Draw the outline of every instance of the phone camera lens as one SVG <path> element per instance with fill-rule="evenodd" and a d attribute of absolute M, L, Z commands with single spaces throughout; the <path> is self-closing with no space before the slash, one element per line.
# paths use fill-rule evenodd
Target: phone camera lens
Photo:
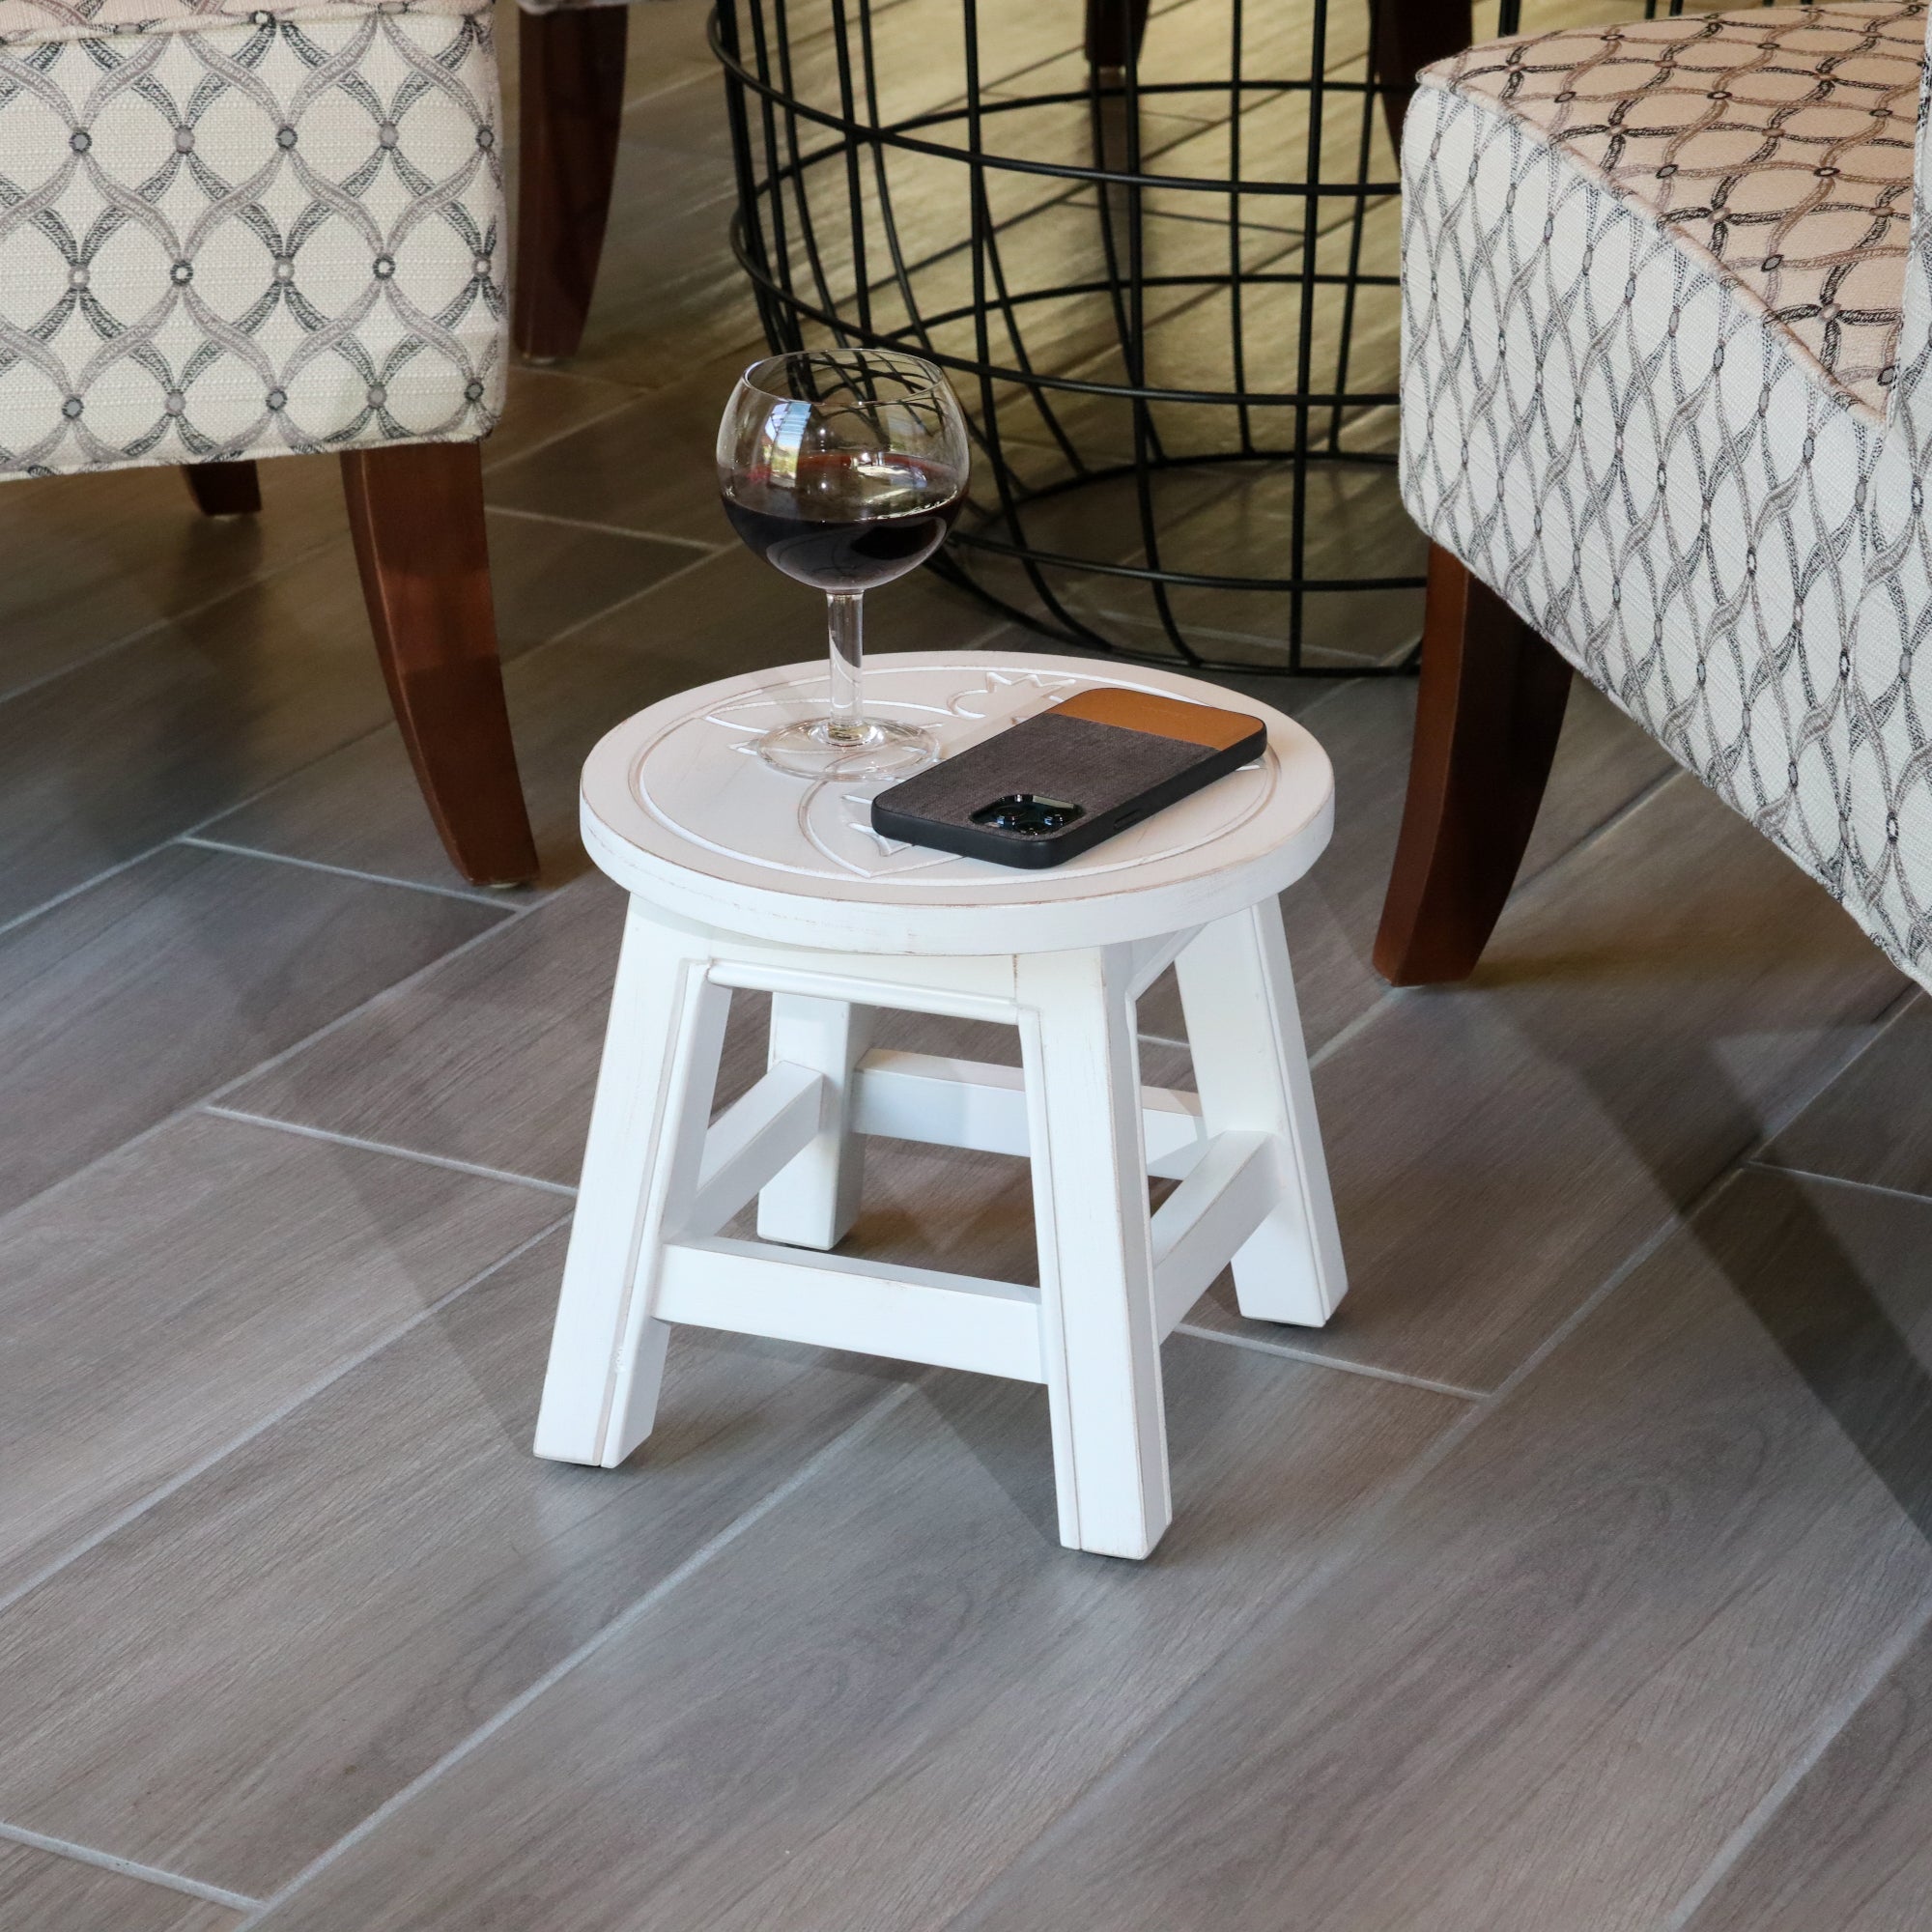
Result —
<path fill-rule="evenodd" d="M 1057 833 L 1084 813 L 1078 804 L 1029 793 L 1013 793 L 994 801 L 972 814 L 973 822 L 1022 837 L 1035 838 Z"/>

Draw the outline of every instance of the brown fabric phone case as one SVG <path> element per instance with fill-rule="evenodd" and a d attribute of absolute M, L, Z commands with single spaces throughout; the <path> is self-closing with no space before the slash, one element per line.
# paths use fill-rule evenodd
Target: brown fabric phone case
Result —
<path fill-rule="evenodd" d="M 872 803 L 872 828 L 883 837 L 1016 867 L 1038 869 L 1062 864 L 1260 755 L 1266 743 L 1265 725 L 1249 715 L 1140 692 L 1097 687 L 998 733 L 879 794 Z"/>

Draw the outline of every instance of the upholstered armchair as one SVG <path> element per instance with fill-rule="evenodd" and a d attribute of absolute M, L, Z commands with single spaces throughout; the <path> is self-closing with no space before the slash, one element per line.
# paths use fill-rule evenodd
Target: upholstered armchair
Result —
<path fill-rule="evenodd" d="M 472 881 L 509 884 L 536 871 L 498 677 L 476 442 L 495 423 L 504 390 L 500 156 L 490 15 L 473 0 L 0 0 L 0 477 L 25 478 L 147 465 L 181 465 L 204 512 L 243 513 L 259 508 L 255 458 L 337 452 L 375 639 L 405 740 L 452 860 Z"/>
<path fill-rule="evenodd" d="M 1507 896 L 1544 788 L 1573 670 L 1579 670 L 1835 896 L 1893 961 L 1932 986 L 1932 554 L 1925 497 L 1932 454 L 1932 162 L 1925 127 L 1925 6 L 1896 3 L 1743 12 L 1545 34 L 1482 45 L 1423 71 L 1405 131 L 1403 489 L 1411 513 L 1434 541 L 1416 741 L 1403 833 L 1376 957 L 1396 982 L 1454 980 L 1473 969 Z"/>

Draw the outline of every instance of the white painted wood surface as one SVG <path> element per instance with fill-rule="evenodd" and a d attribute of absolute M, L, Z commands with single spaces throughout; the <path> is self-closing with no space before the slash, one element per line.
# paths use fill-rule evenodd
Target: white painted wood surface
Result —
<path fill-rule="evenodd" d="M 594 748 L 584 768 L 581 826 L 592 859 L 622 886 L 681 918 L 787 944 L 848 952 L 975 954 L 1054 950 L 1179 933 L 1278 893 L 1305 871 L 1328 842 L 1333 779 L 1322 750 L 1298 724 L 1255 702 L 1170 673 L 1043 655 L 886 654 L 867 660 L 867 700 L 882 711 L 931 725 L 947 753 L 1096 684 L 1148 691 L 1251 712 L 1268 725 L 1264 757 L 1063 867 L 1036 873 L 883 840 L 869 830 L 869 801 L 879 784 L 804 782 L 764 766 L 751 746 L 773 724 L 824 707 L 824 666 L 793 666 L 725 681 L 663 701 L 618 725 Z"/>
<path fill-rule="evenodd" d="M 849 1132 L 854 1071 L 868 1043 L 873 1009 L 842 1001 L 780 992 L 772 998 L 769 1055 L 772 1068 L 787 1064 L 811 1068 L 822 1078 L 827 1106 L 819 1133 L 760 1192 L 756 1231 L 763 1239 L 828 1251 L 845 1236 L 857 1214 L 863 1175 L 863 1140 Z"/>
<path fill-rule="evenodd" d="M 593 857 L 633 894 L 537 1435 L 539 1455 L 611 1466 L 650 1433 L 668 1327 L 688 1323 L 1046 1383 L 1063 1541 L 1123 1558 L 1149 1554 L 1171 1519 L 1159 1342 L 1231 1260 L 1243 1312 L 1270 1321 L 1325 1321 L 1345 1283 L 1275 892 L 1309 865 L 1328 835 L 1329 768 L 1312 739 L 1269 712 L 1270 756 L 1099 850 L 1104 863 L 1027 875 L 856 837 L 864 787 L 810 786 L 768 773 L 744 748 L 817 673 L 733 680 L 655 707 L 606 737 L 585 770 L 584 823 Z M 863 1138 L 871 1133 L 1031 1158 L 1040 1288 L 835 1256 L 858 1208 Z M 897 696 L 960 736 L 1087 683 L 1122 683 L 1218 703 L 1220 692 L 1158 673 L 1117 677 L 1075 660 L 897 659 Z M 946 1012 L 1017 1027 L 1022 1069 L 868 1049 L 874 1009 Z M 1169 960 L 1177 963 L 1201 1095 L 1141 1086 L 1133 1002 Z M 767 1073 L 715 1122 L 708 1122 L 729 988 L 773 994 Z M 729 1239 L 718 1231 L 756 1194 L 759 1241 Z M 1181 1183 L 1151 1217 L 1149 1174 Z"/>
<path fill-rule="evenodd" d="M 1142 1143 L 1138 1046 L 1127 991 L 1128 949 L 1118 946 L 1023 956 L 1017 963 L 1022 1051 L 1028 1090 L 1036 1225 L 1041 1284 L 1040 1332 L 1047 1376 L 1061 1536 L 1068 1547 L 1131 1558 L 1149 1554 L 1171 1519 L 1145 1154 Z"/>
<path fill-rule="evenodd" d="M 797 1251 L 777 1255 L 753 1243 L 713 1237 L 674 1243 L 666 1251 L 662 1309 L 665 1320 L 1033 1381 L 1042 1380 L 1038 1293 L 1024 1286 L 909 1266 Z"/>
<path fill-rule="evenodd" d="M 1020 1067 L 875 1048 L 859 1063 L 852 1126 L 854 1133 L 888 1137 L 1028 1158 L 1031 1149 L 1024 1073 Z M 1143 1133 L 1151 1176 L 1179 1179 L 1191 1170 L 1207 1145 L 1199 1097 L 1188 1092 L 1142 1087 Z"/>
<path fill-rule="evenodd" d="M 1186 1179 L 1153 1215 L 1151 1229 L 1154 1257 L 1154 1295 L 1159 1334 L 1167 1335 L 1271 1212 L 1282 1194 L 1273 1140 L 1265 1134 L 1230 1131 L 1215 1136 Z"/>
<path fill-rule="evenodd" d="M 825 1075 L 807 1067 L 780 1061 L 769 1067 L 766 1075 L 712 1124 L 707 1135 L 689 1224 L 693 1234 L 714 1234 L 756 1194 L 772 1188 L 781 1173 L 786 1173 L 826 1134 L 828 1119 L 838 1127 L 837 1099 Z"/>
<path fill-rule="evenodd" d="M 652 1427 L 668 1330 L 649 1306 L 668 1229 L 690 1223 L 729 1001 L 727 991 L 707 977 L 707 949 L 651 920 L 648 908 L 634 897 L 627 918 L 536 1435 L 536 1454 L 614 1467 Z"/>
<path fill-rule="evenodd" d="M 1253 1320 L 1323 1326 L 1346 1293 L 1346 1275 L 1279 904 L 1272 898 L 1205 928 L 1178 957 L 1177 974 L 1207 1133 L 1256 1131 L 1273 1138 L 1280 1188 L 1275 1208 L 1232 1259 L 1238 1307 Z"/>

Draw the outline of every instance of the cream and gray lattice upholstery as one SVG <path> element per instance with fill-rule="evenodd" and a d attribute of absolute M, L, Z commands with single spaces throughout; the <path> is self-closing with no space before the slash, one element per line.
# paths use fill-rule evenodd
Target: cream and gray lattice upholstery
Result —
<path fill-rule="evenodd" d="M 226 0 L 0 0 L 0 475 L 34 475 L 148 464 L 182 464 L 485 435 L 500 408 L 504 367 L 501 158 L 495 58 L 487 11 L 462 0 L 306 0 L 264 10 Z"/>
<path fill-rule="evenodd" d="M 1404 496 L 1416 519 L 1672 753 L 1833 892 L 1893 960 L 1932 986 L 1932 565 L 1923 483 L 1932 450 L 1932 140 L 1922 132 L 1927 9 L 1895 3 L 1778 9 L 1540 35 L 1480 47 L 1425 73 L 1405 134 Z"/>

